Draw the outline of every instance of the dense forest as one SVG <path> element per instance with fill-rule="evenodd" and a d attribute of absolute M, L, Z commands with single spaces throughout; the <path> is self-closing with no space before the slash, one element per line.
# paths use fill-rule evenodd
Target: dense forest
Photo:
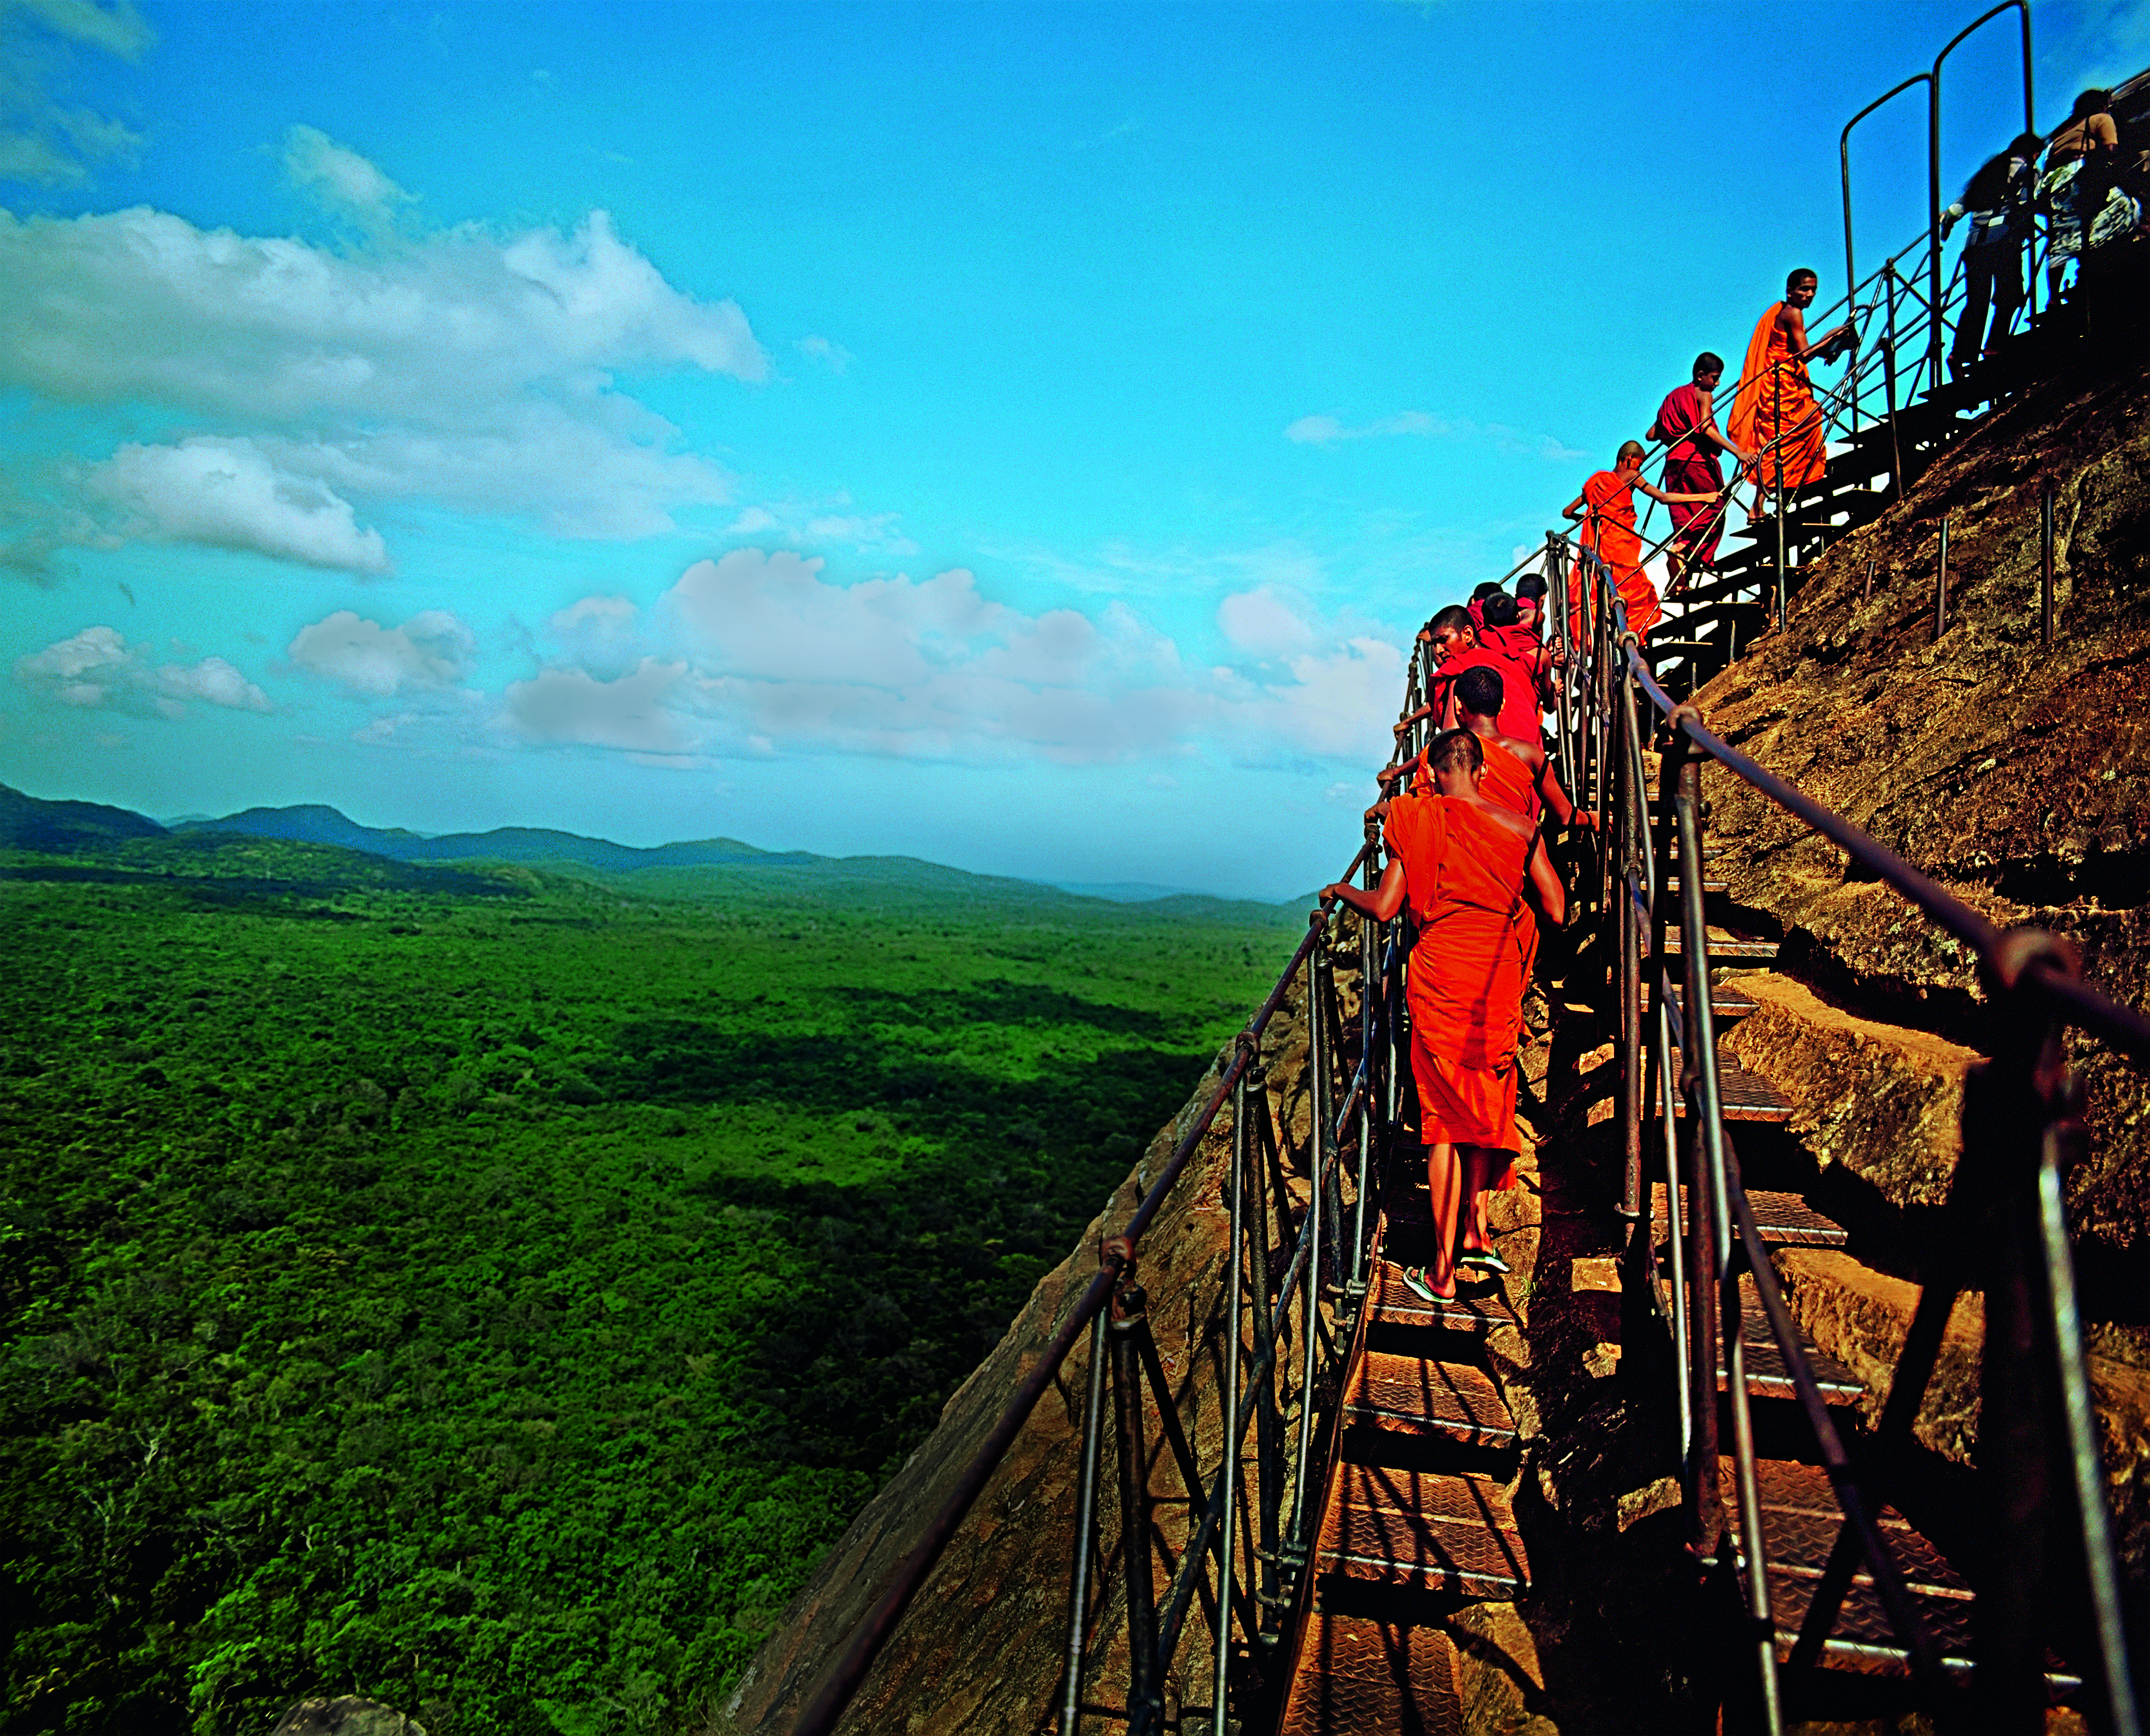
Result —
<path fill-rule="evenodd" d="M 590 1736 L 674 1728 L 721 1691 L 825 1547 L 908 1451 L 1269 982 L 1304 925 L 1292 912 L 1185 901 L 1125 907 L 940 872 L 661 867 L 630 873 L 401 862 L 322 845 L 199 832 L 0 852 L 0 1643 L 8 1646 L 0 1730 L 258 1733 L 301 1693 L 366 1693 L 414 1713 L 437 1736 Z"/>

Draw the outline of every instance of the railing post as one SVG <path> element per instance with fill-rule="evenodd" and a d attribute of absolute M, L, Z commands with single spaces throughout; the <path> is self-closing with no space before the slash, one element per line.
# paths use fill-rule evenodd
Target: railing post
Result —
<path fill-rule="evenodd" d="M 1682 732 L 1675 731 L 1667 754 L 1676 765 L 1674 810 L 1682 883 L 1683 1013 L 1682 1090 L 1687 1099 L 1688 1133 L 1688 1345 L 1692 1417 L 1685 1478 L 1689 1547 L 1699 1558 L 1714 1556 L 1724 1525 L 1718 1480 L 1717 1360 L 1720 1258 L 1716 1228 L 1724 1219 L 1721 1168 L 1712 1164 L 1709 1137 L 1717 1108 L 1713 1077 L 1700 1065 L 1697 1046 L 1713 1031 L 1708 1019 L 1710 986 L 1699 876 L 1703 862 L 1699 831 L 1700 763 Z"/>
<path fill-rule="evenodd" d="M 1643 1062 L 1641 1002 L 1641 925 L 1633 892 L 1633 881 L 1640 876 L 1642 851 L 1647 835 L 1647 794 L 1637 775 L 1640 745 L 1633 679 L 1623 655 L 1615 723 L 1618 743 L 1615 896 L 1618 906 L 1618 1022 L 1623 1163 L 1618 1214 L 1632 1225 L 1643 1216 L 1642 1160 Z"/>
<path fill-rule="evenodd" d="M 1769 448 L 1774 467 L 1776 528 L 1776 627 L 1781 632 L 1784 623 L 1786 590 L 1787 532 L 1782 389 L 1784 366 L 1781 363 L 1772 370 L 1772 383 L 1776 408 L 1775 432 Z"/>
<path fill-rule="evenodd" d="M 1226 1736 L 1233 1584 L 1236 1569 L 1237 1477 L 1241 1435 L 1239 1387 L 1243 1332 L 1241 1291 L 1244 1269 L 1245 1176 L 1254 1153 L 1253 1120 L 1259 1103 L 1265 1113 L 1265 1091 L 1261 1080 L 1259 1038 L 1243 1031 L 1235 1044 L 1243 1064 L 1235 1086 L 1229 1199 L 1230 1241 L 1224 1293 L 1224 1351 L 1221 1446 L 1222 1527 L 1213 1660 L 1212 1736 Z"/>
<path fill-rule="evenodd" d="M 1070 1597 L 1065 1686 L 1058 1715 L 1059 1736 L 1077 1736 L 1084 1663 L 1087 1648 L 1090 1564 L 1095 1547 L 1095 1498 L 1102 1443 L 1102 1412 L 1106 1377 L 1105 1325 L 1103 1313 L 1093 1317 L 1089 1338 L 1089 1354 L 1078 1491 L 1073 1567 Z"/>
<path fill-rule="evenodd" d="M 1111 1304 L 1110 1340 L 1122 1512 L 1121 1542 L 1128 1625 L 1129 1678 L 1127 1703 L 1131 1724 L 1163 1713 L 1157 1666 L 1157 1622 L 1151 1539 L 1151 1513 L 1138 1335 L 1146 1325 L 1146 1294 L 1133 1279 L 1133 1266 L 1125 1267 Z"/>
<path fill-rule="evenodd" d="M 2064 1197 L 2067 1167 L 2082 1151 L 2081 1087 L 2067 1071 L 2060 1022 L 2050 1002 L 2018 986 L 2033 961 L 2074 976 L 2073 948 L 2042 931 L 2021 928 L 2003 936 L 1986 971 L 1999 1029 L 2009 1038 L 1966 1093 L 1963 1165 L 1981 1190 L 1992 1232 L 1987 1263 L 1978 1459 L 1996 1522 L 1992 1574 L 1973 1606 L 1980 1659 L 1976 1688 L 1997 1731 L 2043 1731 L 2047 1702 L 2044 1653 L 2055 1608 L 2088 1603 L 2106 1730 L 2135 1736 L 2138 1728 L 2125 1645 L 2095 1416 L 2085 1363 Z M 2061 1531 L 2070 1516 L 2077 1522 L 2073 1548 Z M 2079 1562 L 2084 1580 L 2070 1583 Z"/>
<path fill-rule="evenodd" d="M 2055 486 L 2050 476 L 2041 478 L 2041 625 L 2042 648 L 2052 649 L 2055 641 Z"/>
<path fill-rule="evenodd" d="M 1378 925 L 1369 916 L 1360 919 L 1360 1053 L 1362 1081 L 1359 1098 L 1359 1153 L 1350 1264 L 1345 1290 L 1355 1307 L 1368 1289 L 1366 1221 L 1372 1185 L 1373 1108 L 1378 1081 L 1380 961 Z M 1370 892 L 1379 884 L 1381 833 L 1378 819 L 1365 822 L 1364 887 Z"/>
<path fill-rule="evenodd" d="M 1289 1522 L 1279 1558 L 1295 1579 L 1307 1559 L 1308 1479 L 1312 1446 L 1324 1247 L 1322 1203 L 1328 1108 L 1327 1067 L 1318 962 L 1323 949 L 1319 940 L 1308 955 L 1307 1019 L 1311 1118 L 1305 1278 L 1300 1286 L 1300 1372 L 1297 1449 Z M 1310 919 L 1318 926 L 1325 926 L 1328 912 L 1317 910 Z"/>
<path fill-rule="evenodd" d="M 1885 385 L 1892 456 L 1891 482 L 1896 501 L 1900 504 L 1905 495 L 1905 482 L 1898 412 L 1896 320 L 1897 298 L 1897 276 L 1893 259 L 1884 266 L 1887 302 L 1885 361 Z"/>

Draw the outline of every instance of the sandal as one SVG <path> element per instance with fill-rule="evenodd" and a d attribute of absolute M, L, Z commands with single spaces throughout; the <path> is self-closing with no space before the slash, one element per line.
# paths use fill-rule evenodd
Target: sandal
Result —
<path fill-rule="evenodd" d="M 1500 1275 L 1507 1275 L 1512 1269 L 1498 1252 L 1489 1247 L 1482 1249 L 1465 1249 L 1457 1254 L 1457 1264 L 1471 1266 Z"/>
<path fill-rule="evenodd" d="M 1401 1274 L 1401 1281 L 1406 1289 L 1422 1300 L 1431 1303 L 1442 1302 L 1454 1299 L 1453 1293 L 1445 1296 L 1432 1287 L 1429 1275 L 1423 1267 L 1403 1268 Z"/>

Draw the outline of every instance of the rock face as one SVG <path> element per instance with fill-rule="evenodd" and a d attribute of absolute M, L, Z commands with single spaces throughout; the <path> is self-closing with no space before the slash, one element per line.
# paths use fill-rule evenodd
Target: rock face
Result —
<path fill-rule="evenodd" d="M 329 1699 L 309 1699 L 293 1705 L 271 1732 L 270 1736 L 426 1736 L 423 1728 L 414 1720 L 381 1703 L 351 1695 Z"/>
<path fill-rule="evenodd" d="M 2034 921 L 2077 941 L 2090 982 L 2137 1007 L 2150 991 L 2150 377 L 2137 366 L 2114 376 L 2101 357 L 2027 395 L 1944 454 L 1905 500 L 1834 547 L 1805 573 L 1783 633 L 1767 635 L 1698 696 L 1711 724 L 1723 737 L 1895 850 L 2001 925 Z M 1969 958 L 1893 892 L 1846 873 L 1843 854 L 1727 773 L 1708 771 L 1704 785 L 1734 900 L 1784 935 L 1784 963 L 1847 1006 L 1976 1043 L 1984 1037 L 1983 1002 Z M 2103 1251 L 2134 1251 L 2150 1230 L 2150 1098 L 2141 1075 L 2078 1040 L 2097 1138 L 2072 1183 L 2070 1204 L 2077 1234 Z M 2040 493 L 2047 478 L 2055 485 L 2057 643 L 2040 646 Z M 1951 533 L 1946 628 L 1933 633 L 1936 563 L 1943 520 Z"/>

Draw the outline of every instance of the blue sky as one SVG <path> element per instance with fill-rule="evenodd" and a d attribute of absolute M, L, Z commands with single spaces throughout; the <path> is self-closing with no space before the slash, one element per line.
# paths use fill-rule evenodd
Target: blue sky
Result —
<path fill-rule="evenodd" d="M 1976 14 L 1976 6 L 1204 4 L 212 7 L 0 1 L 0 781 L 169 815 L 308 800 L 428 831 L 548 824 L 640 843 L 725 833 L 770 848 L 904 853 L 1031 878 L 1147 881 L 1276 898 L 1324 880 L 1351 850 L 1416 622 L 1509 565 L 1708 346 L 1733 356 L 1791 265 L 1841 278 L 1837 129 Z M 2050 128 L 2082 83 L 2150 65 L 2150 6 L 2038 8 L 2039 122 Z M 1945 88 L 1945 174 L 1952 189 L 2016 124 L 2015 38 L 2004 24 L 1957 52 Z M 1863 129 L 1855 146 L 1861 248 L 1900 243 L 1922 223 L 1923 113 L 1909 103 Z"/>

